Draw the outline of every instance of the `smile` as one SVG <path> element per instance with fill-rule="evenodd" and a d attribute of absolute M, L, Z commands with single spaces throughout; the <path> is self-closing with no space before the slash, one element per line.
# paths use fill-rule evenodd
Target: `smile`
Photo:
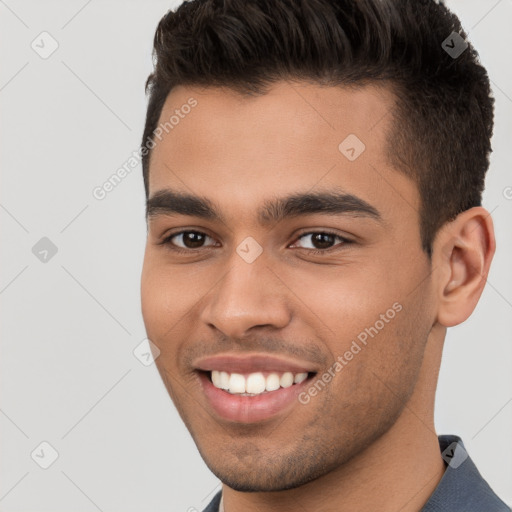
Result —
<path fill-rule="evenodd" d="M 299 384 L 308 378 L 308 372 L 297 373 L 287 372 L 257 372 L 245 374 L 214 370 L 211 373 L 210 377 L 214 387 L 218 389 L 224 390 L 231 394 L 237 394 L 243 396 L 255 396 L 277 390 L 281 388 L 287 388 L 295 384 Z"/>
<path fill-rule="evenodd" d="M 284 414 L 300 404 L 298 396 L 309 384 L 319 370 L 318 366 L 304 360 L 291 359 L 267 354 L 247 354 L 225 353 L 199 359 L 193 363 L 206 404 L 206 408 L 219 423 L 225 421 L 248 424 L 267 420 Z"/>

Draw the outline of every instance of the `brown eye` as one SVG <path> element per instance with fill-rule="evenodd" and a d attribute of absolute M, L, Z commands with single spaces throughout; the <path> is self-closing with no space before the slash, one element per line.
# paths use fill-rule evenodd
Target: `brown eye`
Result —
<path fill-rule="evenodd" d="M 326 249 L 331 247 L 334 242 L 336 237 L 333 235 L 325 233 L 316 233 L 312 235 L 311 241 L 314 247 L 318 249 Z"/>
<path fill-rule="evenodd" d="M 308 241 L 307 243 L 298 248 L 303 248 L 312 250 L 312 252 L 325 252 L 330 249 L 338 245 L 344 245 L 352 242 L 337 234 L 328 232 L 319 231 L 317 232 L 313 232 L 305 233 L 299 236 L 298 240 L 310 238 L 309 244 Z M 342 241 L 336 245 L 336 240 Z"/>
<path fill-rule="evenodd" d="M 172 246 L 178 249 L 196 249 L 204 247 L 204 243 L 206 239 L 213 239 L 204 233 L 196 231 L 180 231 L 182 232 L 170 234 L 167 238 L 163 240 L 162 244 Z"/>

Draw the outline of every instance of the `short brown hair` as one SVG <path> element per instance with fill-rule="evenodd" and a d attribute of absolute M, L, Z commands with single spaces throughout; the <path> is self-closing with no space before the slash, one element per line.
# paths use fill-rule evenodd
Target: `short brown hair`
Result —
<path fill-rule="evenodd" d="M 222 86 L 250 95 L 264 94 L 277 80 L 301 80 L 324 85 L 360 85 L 380 83 L 390 85 L 396 99 L 391 132 L 388 136 L 388 152 L 390 163 L 417 183 L 421 199 L 420 230 L 423 250 L 430 256 L 435 235 L 440 227 L 466 209 L 480 205 L 491 148 L 494 103 L 486 70 L 479 62 L 478 54 L 468 42 L 457 17 L 443 5 L 430 0 L 194 0 L 185 2 L 162 18 L 155 33 L 153 54 L 156 67 L 145 82 L 149 99 L 142 146 L 151 140 L 168 93 L 177 85 Z M 142 159 L 145 190 L 148 198 L 150 153 L 146 152 Z M 448 52 L 456 43 L 463 52 L 456 56 Z"/>

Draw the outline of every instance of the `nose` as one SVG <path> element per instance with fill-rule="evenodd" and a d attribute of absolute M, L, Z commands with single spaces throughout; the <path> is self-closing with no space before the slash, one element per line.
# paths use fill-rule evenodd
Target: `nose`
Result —
<path fill-rule="evenodd" d="M 290 322 L 291 314 L 289 307 L 291 302 L 287 296 L 288 290 L 276 276 L 275 271 L 268 268 L 262 257 L 249 264 L 236 254 L 230 261 L 230 268 L 224 276 L 214 287 L 211 293 L 207 295 L 205 304 L 201 314 L 201 320 L 209 326 L 217 329 L 230 338 L 239 339 L 245 337 L 252 328 L 259 327 L 282 329 Z"/>

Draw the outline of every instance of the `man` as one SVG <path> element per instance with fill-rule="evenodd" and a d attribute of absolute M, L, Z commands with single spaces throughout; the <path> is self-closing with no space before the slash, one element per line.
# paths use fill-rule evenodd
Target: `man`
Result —
<path fill-rule="evenodd" d="M 494 118 L 488 77 L 455 16 L 432 0 L 193 0 L 166 14 L 159 24 L 154 41 L 155 70 L 148 80 L 149 103 L 143 139 L 143 166 L 147 203 L 148 236 L 141 282 L 142 311 L 148 336 L 158 351 L 157 368 L 206 465 L 224 484 L 205 511 L 487 511 L 510 511 L 480 476 L 458 436 L 437 436 L 433 420 L 435 391 L 446 330 L 470 317 L 483 290 L 496 245 L 490 214 L 481 204 Z"/>

